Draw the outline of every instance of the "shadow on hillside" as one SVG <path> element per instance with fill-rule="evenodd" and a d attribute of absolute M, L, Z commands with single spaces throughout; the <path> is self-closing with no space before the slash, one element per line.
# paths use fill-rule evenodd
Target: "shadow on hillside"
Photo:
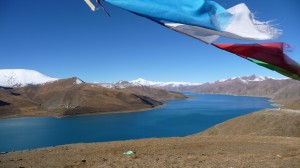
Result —
<path fill-rule="evenodd" d="M 9 105 L 11 104 L 0 100 L 0 106 L 4 106 Z"/>

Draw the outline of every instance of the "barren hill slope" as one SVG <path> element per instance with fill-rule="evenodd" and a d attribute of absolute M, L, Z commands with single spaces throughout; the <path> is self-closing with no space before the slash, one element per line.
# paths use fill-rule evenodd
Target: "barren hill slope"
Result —
<path fill-rule="evenodd" d="M 300 110 L 280 109 L 272 109 L 268 110 L 265 110 L 253 113 L 226 121 L 211 128 L 199 134 L 204 136 L 209 135 L 240 135 L 263 136 L 273 136 L 296 137 L 300 137 Z"/>
<path fill-rule="evenodd" d="M 64 167 L 93 168 L 121 167 L 122 168 L 129 167 L 138 168 L 143 167 L 150 168 L 155 167 L 159 168 L 162 167 L 166 168 L 177 167 L 210 167 L 214 168 L 245 167 L 245 168 L 252 167 L 258 168 L 273 167 L 279 167 L 300 168 L 300 138 L 247 136 L 188 136 L 190 137 L 172 138 L 146 139 L 100 143 L 78 144 L 68 145 L 38 149 L 13 152 L 5 154 L 0 157 L 0 167 L 47 167 L 51 168 Z M 136 153 L 132 155 L 124 155 L 123 152 L 131 150 Z"/>
<path fill-rule="evenodd" d="M 129 89 L 110 89 L 91 84 L 85 83 L 76 78 L 72 78 L 68 79 L 64 79 L 53 82 L 40 85 L 29 85 L 25 87 L 6 89 L 2 87 L 1 92 L 5 93 L 0 95 L 0 100 L 11 104 L 5 105 L 0 106 L 0 117 L 25 116 L 33 116 L 37 115 L 50 116 L 61 116 L 83 114 L 87 114 L 122 111 L 133 111 L 156 107 L 163 104 L 159 101 L 179 98 L 185 98 L 185 96 L 181 94 L 152 88 L 142 87 L 137 87 Z M 14 96 L 12 93 L 18 94 Z"/>

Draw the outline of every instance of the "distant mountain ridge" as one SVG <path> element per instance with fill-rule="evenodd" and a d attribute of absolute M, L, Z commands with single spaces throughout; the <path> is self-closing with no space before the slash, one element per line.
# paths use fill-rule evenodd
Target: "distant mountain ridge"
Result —
<path fill-rule="evenodd" d="M 138 79 L 130 81 L 128 82 L 135 85 L 139 85 L 155 87 L 165 87 L 170 86 L 168 87 L 173 87 L 188 86 L 201 85 L 201 83 L 182 82 L 155 82 L 146 80 L 142 78 L 138 78 Z"/>
<path fill-rule="evenodd" d="M 158 88 L 163 89 L 168 91 L 183 92 L 192 92 L 210 94 L 225 94 L 247 96 L 259 96 L 272 98 L 275 100 L 280 100 L 282 104 L 286 104 L 286 102 L 293 102 L 292 107 L 298 107 L 300 96 L 300 85 L 299 81 L 294 80 L 290 79 L 277 79 L 273 78 L 254 75 L 248 75 L 250 76 L 239 77 L 235 77 L 228 79 L 216 80 L 218 81 L 204 83 L 176 82 L 158 82 L 150 81 L 140 78 L 136 80 L 128 81 L 122 81 L 111 83 L 91 83 L 91 87 L 102 87 L 110 89 L 117 89 L 117 90 L 137 87 L 146 88 L 148 87 L 153 88 Z M 43 84 L 56 81 L 59 81 L 59 79 L 49 77 L 36 71 L 28 70 L 0 70 L 0 86 L 9 87 L 20 87 L 30 85 Z M 76 78 L 74 84 L 84 83 L 81 79 Z"/>
<path fill-rule="evenodd" d="M 149 81 L 142 79 L 140 79 L 128 82 L 129 84 L 136 85 L 142 85 L 152 87 L 156 87 L 164 89 L 171 91 L 188 92 L 206 93 L 213 94 L 225 94 L 240 95 L 257 96 L 261 96 L 275 98 L 282 98 L 295 97 L 300 96 L 300 87 L 300 82 L 290 79 L 279 79 L 254 75 L 248 75 L 250 76 L 239 77 L 235 77 L 228 79 L 216 80 L 218 81 L 203 83 L 204 84 L 196 83 L 182 83 L 178 82 L 178 84 L 171 82 L 157 82 Z"/>
<path fill-rule="evenodd" d="M 220 83 L 228 81 L 239 81 L 244 83 L 255 82 L 263 81 L 271 79 L 274 80 L 286 80 L 284 79 L 279 79 L 268 77 L 253 75 L 248 75 L 250 76 L 238 77 L 233 77 L 229 79 L 223 79 L 212 82 L 202 83 L 181 82 L 157 82 L 146 80 L 142 78 L 138 78 L 137 80 L 134 80 L 128 82 L 134 85 L 140 85 L 152 87 L 167 87 L 165 86 L 172 87 L 191 86 L 198 86 L 206 84 Z"/>
<path fill-rule="evenodd" d="M 135 80 L 129 81 L 122 81 L 111 83 L 94 83 L 102 86 L 108 88 L 124 88 L 132 86 L 146 86 L 151 87 L 160 88 L 172 91 L 189 91 L 194 90 L 193 88 L 215 84 L 223 84 L 231 82 L 249 84 L 253 82 L 260 82 L 268 80 L 275 80 L 273 81 L 282 80 L 286 79 L 274 79 L 274 78 L 258 76 L 254 75 L 242 77 L 235 77 L 228 79 L 224 79 L 213 82 L 204 83 L 178 82 L 157 82 L 146 80 L 142 78 L 139 78 Z M 23 87 L 28 85 L 32 85 L 43 84 L 59 80 L 59 78 L 53 78 L 34 70 L 20 69 L 0 69 L 0 86 L 7 87 Z M 76 83 L 79 84 L 83 82 L 81 79 L 77 78 Z"/>
<path fill-rule="evenodd" d="M 144 86 L 136 86 L 124 81 L 117 83 L 118 87 L 112 88 L 103 87 L 102 84 L 85 83 L 85 82 L 76 77 L 64 79 L 51 78 L 36 71 L 28 70 L 10 70 L 8 71 L 2 70 L 1 82 L 0 87 L 0 118 L 13 117 L 36 116 L 64 116 L 86 114 L 104 113 L 126 111 L 134 111 L 152 108 L 162 105 L 164 100 L 181 99 L 188 98 L 182 94 L 163 90 L 158 88 L 152 88 Z"/>
<path fill-rule="evenodd" d="M 250 75 L 243 77 L 235 77 L 228 79 L 218 80 L 213 82 L 209 82 L 201 84 L 173 85 L 169 85 L 161 83 L 160 82 L 158 86 L 155 82 L 145 80 L 141 82 L 131 82 L 134 84 L 145 84 L 150 87 L 156 87 L 164 89 L 171 91 L 182 92 L 192 92 L 210 94 L 224 94 L 244 96 L 256 96 L 267 97 L 271 98 L 277 102 L 281 104 L 285 104 L 287 108 L 292 108 L 296 109 L 300 108 L 300 82 L 292 79 L 279 79 L 254 75 Z"/>
<path fill-rule="evenodd" d="M 252 75 L 248 75 L 250 76 L 238 77 L 233 77 L 229 79 L 225 79 L 214 81 L 216 82 L 211 82 L 211 84 L 214 83 L 218 83 L 230 81 L 238 81 L 248 84 L 250 82 L 258 82 L 272 79 L 273 80 L 285 80 L 283 79 L 279 79 L 268 77 L 262 76 Z"/>
<path fill-rule="evenodd" d="M 269 97 L 275 99 L 300 98 L 300 85 L 299 81 L 294 80 L 290 79 L 277 79 L 266 77 L 259 77 L 254 75 L 250 75 L 252 76 L 244 77 L 233 78 L 226 80 L 218 81 L 210 83 L 206 83 L 192 88 L 187 88 L 186 91 L 190 91 L 199 93 L 222 94 L 240 95 L 247 96 L 258 96 Z"/>

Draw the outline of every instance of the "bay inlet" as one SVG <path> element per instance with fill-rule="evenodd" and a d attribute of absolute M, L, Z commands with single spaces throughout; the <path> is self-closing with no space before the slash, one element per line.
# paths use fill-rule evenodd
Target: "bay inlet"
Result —
<path fill-rule="evenodd" d="M 269 101 L 269 98 L 241 96 L 220 95 L 206 94 L 184 93 L 192 98 L 187 99 L 166 101 L 164 106 L 158 108 L 140 112 L 117 113 L 66 117 L 61 118 L 49 117 L 30 117 L 7 119 L 0 119 L 0 151 L 9 151 L 30 149 L 53 146 L 76 143 L 102 142 L 157 137 L 178 137 L 185 136 L 200 132 L 229 119 L 233 118 L 263 109 L 273 107 Z"/>

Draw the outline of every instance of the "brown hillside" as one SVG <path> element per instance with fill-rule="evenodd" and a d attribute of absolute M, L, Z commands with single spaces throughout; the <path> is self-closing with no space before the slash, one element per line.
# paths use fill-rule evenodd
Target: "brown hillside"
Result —
<path fill-rule="evenodd" d="M 299 98 L 300 96 L 300 85 L 299 81 L 293 80 L 287 79 L 289 80 L 277 80 L 269 79 L 262 81 L 254 81 L 246 83 L 242 82 L 241 80 L 235 79 L 233 80 L 229 80 L 222 82 L 208 83 L 192 88 L 192 91 L 201 93 L 222 94 L 242 95 L 245 96 L 257 96 L 268 97 L 272 98 L 276 100 L 284 99 Z"/>
<path fill-rule="evenodd" d="M 23 116 L 38 115 L 42 116 L 45 115 L 43 111 L 44 110 L 39 109 L 36 103 L 25 96 L 21 95 L 17 93 L 12 89 L 0 88 L 0 101 L 5 102 L 5 104 L 0 106 L 0 117 L 19 116 Z"/>
<path fill-rule="evenodd" d="M 300 137 L 300 110 L 278 109 L 274 109 L 270 110 L 265 110 L 258 112 L 253 113 L 226 121 L 211 128 L 199 134 L 204 136 L 207 135 L 245 135 L 258 136 L 256 135 L 263 136 L 275 136 L 296 137 Z"/>
<path fill-rule="evenodd" d="M 68 145 L 46 148 L 13 152 L 1 155 L 0 160 L 0 167 L 40 167 L 55 168 L 59 167 L 98 168 L 110 168 L 117 167 L 124 168 L 128 167 L 137 168 L 143 167 L 148 168 L 170 168 L 177 167 L 192 168 L 196 167 L 227 168 L 233 167 L 244 168 L 254 167 L 257 168 L 276 167 L 300 168 L 300 138 L 245 136 L 188 136 L 190 137 L 174 138 L 145 139 L 126 141 L 100 143 L 80 144 Z M 124 155 L 123 152 L 131 150 L 137 153 L 131 155 Z"/>
<path fill-rule="evenodd" d="M 6 94 L 1 94 L 0 100 L 11 104 L 8 106 L 0 106 L 0 117 L 25 116 L 34 116 L 38 115 L 47 116 L 60 116 L 84 114 L 90 114 L 107 112 L 126 111 L 133 111 L 152 108 L 163 104 L 158 100 L 165 100 L 179 98 L 185 98 L 185 96 L 179 93 L 169 92 L 163 90 L 144 87 L 137 87 L 130 89 L 110 89 L 93 85 L 92 84 L 84 83 L 77 84 L 76 82 L 77 78 L 72 78 L 68 79 L 64 79 L 42 85 L 34 85 L 10 90 L 4 89 L 0 90 Z M 18 96 L 11 94 L 11 92 L 15 92 Z"/>
<path fill-rule="evenodd" d="M 299 110 L 300 108 L 300 99 L 296 99 L 298 100 L 287 101 L 290 103 L 288 103 L 284 106 L 282 107 L 288 109 L 292 109 Z"/>
<path fill-rule="evenodd" d="M 161 101 L 168 100 L 179 99 L 186 98 L 188 97 L 182 97 L 182 95 L 177 93 L 177 92 L 168 91 L 158 88 L 152 88 L 144 86 L 139 87 L 135 86 L 134 86 L 124 89 L 127 91 L 131 93 L 133 93 L 139 95 L 143 95 L 151 98 L 157 100 Z"/>

